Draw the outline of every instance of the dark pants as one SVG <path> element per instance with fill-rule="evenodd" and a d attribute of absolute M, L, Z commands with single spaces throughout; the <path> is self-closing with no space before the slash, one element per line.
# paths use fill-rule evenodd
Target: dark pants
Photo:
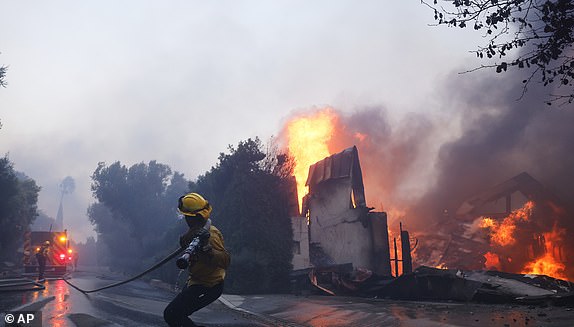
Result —
<path fill-rule="evenodd" d="M 38 278 L 39 280 L 44 279 L 44 275 L 46 264 L 46 259 L 44 256 L 40 255 L 38 257 L 37 255 L 38 268 L 39 274 Z"/>
<path fill-rule="evenodd" d="M 213 302 L 222 294 L 223 288 L 223 282 L 211 287 L 207 287 L 199 285 L 186 286 L 167 306 L 164 311 L 164 318 L 170 327 L 181 327 L 196 326 L 188 316 L 202 308 Z"/>

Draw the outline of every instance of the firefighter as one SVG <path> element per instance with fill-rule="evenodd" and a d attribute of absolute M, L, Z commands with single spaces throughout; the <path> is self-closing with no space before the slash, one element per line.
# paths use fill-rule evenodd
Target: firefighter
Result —
<path fill-rule="evenodd" d="M 215 301 L 222 294 L 226 270 L 230 263 L 230 254 L 225 250 L 223 237 L 220 231 L 212 225 L 209 219 L 212 207 L 202 196 L 196 193 L 189 193 L 179 198 L 178 205 L 178 210 L 184 217 L 189 229 L 185 234 L 181 236 L 179 241 L 182 248 L 186 248 L 196 236 L 205 239 L 205 244 L 201 248 L 198 254 L 190 259 L 188 280 L 181 292 L 168 304 L 164 311 L 164 318 L 170 327 L 181 326 L 198 326 L 188 316 Z"/>
<path fill-rule="evenodd" d="M 46 266 L 46 261 L 48 258 L 50 243 L 49 241 L 45 241 L 41 246 L 37 253 L 36 252 L 36 257 L 38 264 L 38 269 L 39 273 L 38 278 L 38 282 L 43 282 L 45 281 L 44 274 Z"/>

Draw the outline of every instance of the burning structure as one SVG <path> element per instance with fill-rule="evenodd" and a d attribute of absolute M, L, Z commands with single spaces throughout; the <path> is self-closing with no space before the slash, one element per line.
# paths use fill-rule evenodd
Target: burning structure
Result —
<path fill-rule="evenodd" d="M 567 281 L 566 266 L 568 262 L 562 241 L 565 230 L 557 223 L 565 212 L 561 208 L 559 199 L 543 188 L 541 184 L 529 175 L 524 173 L 464 201 L 452 218 L 447 211 L 442 224 L 433 234 L 421 234 L 422 243 L 415 253 L 419 266 L 413 273 L 408 232 L 401 230 L 401 260 L 395 242 L 395 259 L 390 258 L 389 237 L 386 212 L 374 212 L 366 204 L 357 148 L 353 146 L 310 165 L 306 183 L 310 192 L 303 197 L 302 215 L 292 218 L 296 253 L 293 261 L 298 289 L 302 280 L 309 280 L 315 287 L 328 294 L 342 293 L 415 300 L 444 300 L 498 302 L 571 304 L 574 299 L 571 284 Z M 396 267 L 393 279 L 391 264 L 394 259 Z M 433 260 L 437 269 L 424 265 Z M 401 277 L 398 268 L 398 261 L 402 261 Z"/>
<path fill-rule="evenodd" d="M 403 158 L 412 158 L 416 143 L 385 143 L 390 155 L 378 157 L 382 153 L 378 146 L 387 134 L 364 133 L 360 130 L 350 129 L 332 109 L 326 109 L 291 120 L 286 126 L 285 132 L 289 150 L 295 161 L 295 176 L 301 216 L 292 218 L 295 246 L 293 263 L 295 280 L 309 279 L 315 287 L 332 294 L 342 289 L 373 296 L 412 299 L 514 301 L 525 296 L 532 300 L 536 296 L 547 297 L 572 292 L 572 285 L 565 279 L 574 280 L 571 258 L 568 254 L 569 240 L 564 237 L 570 217 L 560 200 L 529 175 L 524 173 L 474 196 L 464 198 L 468 191 L 481 185 L 474 174 L 463 180 L 455 179 L 456 171 L 444 170 L 439 181 L 422 200 L 401 201 L 396 195 L 401 178 L 414 164 Z M 394 227 L 403 219 L 409 224 L 418 243 L 411 242 L 407 232 L 400 229 L 400 250 L 394 245 L 394 259 L 391 255 L 387 219 L 381 202 L 378 213 L 368 206 L 366 201 L 377 202 L 381 198 L 392 204 L 386 209 L 393 213 Z M 353 139 L 366 156 L 367 175 L 364 185 L 357 147 L 347 145 Z M 333 149 L 347 146 L 346 150 L 333 154 Z M 365 197 L 365 184 L 371 190 L 370 197 Z M 444 204 L 450 209 L 435 214 Z M 382 173 L 379 168 L 386 165 L 393 166 Z M 381 122 L 369 114 L 370 121 Z M 453 183 L 444 183 L 445 177 Z"/>
<path fill-rule="evenodd" d="M 324 159 L 310 166 L 306 184 L 309 188 L 309 193 L 303 198 L 302 217 L 294 217 L 293 221 L 296 249 L 294 267 L 299 269 L 311 266 L 318 267 L 350 263 L 354 267 L 365 268 L 379 275 L 391 276 L 390 268 L 387 223 L 387 218 L 385 212 L 371 212 L 372 208 L 366 206 L 362 176 L 357 147 L 352 147 Z"/>
<path fill-rule="evenodd" d="M 390 277 L 388 238 L 386 214 L 382 212 L 372 212 L 372 208 L 367 207 L 360 162 L 357 148 L 353 146 L 333 155 L 328 145 L 338 127 L 338 116 L 335 111 L 328 108 L 309 115 L 302 116 L 290 121 L 285 130 L 289 151 L 295 162 L 294 173 L 297 185 L 300 216 L 292 218 L 294 241 L 294 256 L 293 263 L 294 269 L 307 269 L 319 267 L 331 267 L 339 265 L 341 269 L 365 268 L 372 272 Z"/>
<path fill-rule="evenodd" d="M 568 219 L 566 208 L 559 198 L 546 189 L 540 183 L 527 173 L 523 173 L 480 193 L 464 201 L 454 213 L 444 212 L 445 216 L 433 235 L 427 234 L 420 238 L 425 244 L 417 249 L 416 254 L 417 262 L 430 266 L 466 269 L 487 269 L 521 274 L 540 274 L 562 279 L 574 279 L 573 271 L 568 271 L 569 260 L 564 242 L 566 230 L 562 223 Z"/>

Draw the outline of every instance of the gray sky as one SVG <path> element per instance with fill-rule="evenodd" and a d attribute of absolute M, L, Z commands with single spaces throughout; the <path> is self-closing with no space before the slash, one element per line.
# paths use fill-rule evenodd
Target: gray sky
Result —
<path fill-rule="evenodd" d="M 0 90 L 0 153 L 8 155 L 17 170 L 26 173 L 42 187 L 38 208 L 55 218 L 58 206 L 58 185 L 68 174 L 76 180 L 76 191 L 65 199 L 64 220 L 76 239 L 81 240 L 94 233 L 86 218 L 86 207 L 94 201 L 90 189 L 90 176 L 101 160 L 109 164 L 119 160 L 125 165 L 156 160 L 194 179 L 215 164 L 219 153 L 226 151 L 227 146 L 257 135 L 264 141 L 278 133 L 285 122 L 295 112 L 328 105 L 346 113 L 367 106 L 381 106 L 397 117 L 409 112 L 437 112 L 449 105 L 436 89 L 447 79 L 466 78 L 455 73 L 478 64 L 470 53 L 480 39 L 478 35 L 429 26 L 433 14 L 417 0 L 375 1 L 66 1 L 0 1 L 0 64 L 8 66 L 8 87 Z"/>

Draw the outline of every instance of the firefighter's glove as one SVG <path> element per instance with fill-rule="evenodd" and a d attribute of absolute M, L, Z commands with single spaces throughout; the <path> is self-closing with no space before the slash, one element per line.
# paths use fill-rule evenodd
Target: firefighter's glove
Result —
<path fill-rule="evenodd" d="M 196 237 L 199 237 L 200 241 L 200 244 L 209 244 L 210 232 L 204 228 L 202 228 L 197 232 Z"/>
<path fill-rule="evenodd" d="M 180 236 L 179 241 L 179 245 L 183 248 L 187 248 L 191 242 L 193 238 L 198 237 L 200 238 L 200 244 L 204 245 L 209 243 L 210 234 L 208 230 L 201 228 L 201 229 L 194 234 L 192 234 L 190 230 L 186 233 Z"/>
<path fill-rule="evenodd" d="M 200 241 L 200 254 L 199 252 L 200 257 L 205 258 L 210 258 L 212 255 L 212 247 L 209 241 L 210 236 L 210 232 L 204 228 L 201 228 L 196 235 L 196 237 L 199 237 Z"/>

